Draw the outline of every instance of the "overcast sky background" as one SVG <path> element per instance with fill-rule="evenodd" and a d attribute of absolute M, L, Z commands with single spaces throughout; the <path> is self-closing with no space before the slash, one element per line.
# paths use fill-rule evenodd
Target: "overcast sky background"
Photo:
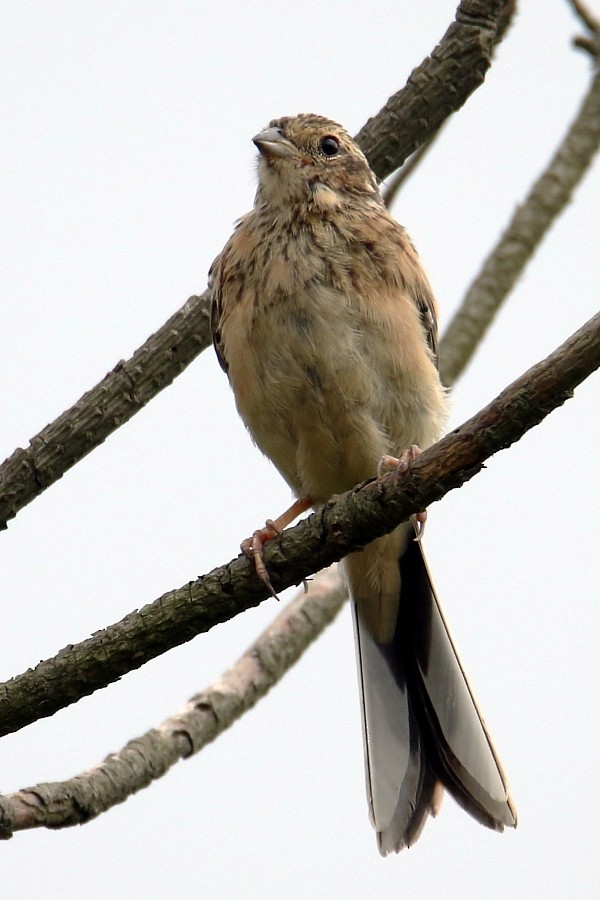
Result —
<path fill-rule="evenodd" d="M 484 473 L 431 509 L 425 540 L 447 616 L 509 777 L 519 812 L 519 829 L 499 835 L 477 825 L 448 798 L 415 847 L 397 857 L 380 859 L 367 815 L 351 621 L 348 609 L 277 688 L 218 741 L 136 796 L 83 828 L 21 833 L 0 847 L 0 880 L 5 897 L 373 898 L 588 898 L 598 889 L 598 585 L 600 581 L 597 459 L 600 379 L 595 375 L 566 404 L 513 448 L 492 458 Z M 208 266 L 254 198 L 254 134 L 274 116 L 312 111 L 337 119 L 354 134 L 432 49 L 453 17 L 456 2 L 206 2 L 21 2 L 0 4 L 1 111 L 0 358 L 0 459 L 26 442 L 132 352 L 192 294 L 204 290 Z M 250 442 L 235 413 L 232 394 L 211 350 L 206 352 L 166 391 L 15 518 L 0 536 L 1 679 L 9 678 L 235 555 L 241 539 L 289 503 L 288 488 Z M 440 301 L 442 330 L 483 258 L 553 151 L 590 83 L 590 61 L 569 44 L 579 29 L 565 1 L 525 2 L 485 84 L 453 120 L 393 210 L 415 239 Z M 4 791 L 73 776 L 165 718 L 234 662 L 280 608 L 273 600 L 170 653 L 93 696 L 0 742 L 1 787 Z M 598 309 L 600 168 L 596 165 L 536 256 L 454 395 L 450 426 L 457 425 L 565 339 Z"/>

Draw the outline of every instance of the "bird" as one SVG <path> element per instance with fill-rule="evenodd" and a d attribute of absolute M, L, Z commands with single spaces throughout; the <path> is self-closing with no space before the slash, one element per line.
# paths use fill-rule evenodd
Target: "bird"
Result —
<path fill-rule="evenodd" d="M 230 382 L 238 412 L 259 449 L 274 463 L 296 497 L 291 507 L 242 543 L 242 550 L 255 560 L 257 572 L 270 587 L 261 547 L 302 513 L 396 465 L 399 477 L 419 452 L 439 440 L 447 417 L 448 398 L 437 371 L 437 307 L 430 284 L 409 235 L 385 207 L 376 177 L 358 145 L 341 125 L 314 113 L 277 118 L 251 139 L 258 151 L 258 185 L 252 210 L 237 221 L 234 232 L 209 270 L 212 334 L 217 357 Z M 497 831 L 516 824 L 516 811 L 505 774 L 456 651 L 422 550 L 422 514 L 346 557 L 341 564 L 352 604 L 363 728 L 367 801 L 382 856 L 415 843 L 429 815 L 436 815 L 445 789 L 477 821 Z"/>

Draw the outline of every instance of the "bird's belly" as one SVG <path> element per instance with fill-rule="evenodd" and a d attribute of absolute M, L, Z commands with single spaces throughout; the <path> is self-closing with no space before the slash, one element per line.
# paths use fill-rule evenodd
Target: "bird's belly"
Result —
<path fill-rule="evenodd" d="M 386 453 L 398 453 L 411 443 L 430 444 L 437 436 L 439 425 L 436 421 L 433 434 L 423 433 L 428 400 L 419 396 L 419 378 L 402 366 L 401 337 L 386 322 L 378 321 L 339 301 L 327 304 L 311 302 L 310 294 L 300 299 L 293 298 L 253 317 L 251 336 L 226 349 L 230 364 L 229 375 L 236 397 L 238 409 L 257 445 L 275 464 L 297 495 L 310 496 L 317 504 L 375 474 L 379 458 Z"/>

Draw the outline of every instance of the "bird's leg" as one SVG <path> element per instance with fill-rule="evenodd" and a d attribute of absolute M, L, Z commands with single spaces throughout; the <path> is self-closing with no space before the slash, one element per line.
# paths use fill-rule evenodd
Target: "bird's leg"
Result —
<path fill-rule="evenodd" d="M 377 467 L 377 477 L 381 478 L 384 473 L 388 470 L 394 470 L 393 484 L 397 484 L 400 476 L 406 472 L 413 461 L 418 458 L 422 451 L 417 445 L 413 444 L 401 454 L 399 458 L 387 455 L 380 458 Z M 420 542 L 423 536 L 427 517 L 427 510 L 415 513 L 411 518 L 415 529 L 416 534 L 415 541 Z"/>
<path fill-rule="evenodd" d="M 252 536 L 244 540 L 241 545 L 241 550 L 254 564 L 256 573 L 266 585 L 273 597 L 278 598 L 270 580 L 263 557 L 263 547 L 266 542 L 281 534 L 286 527 L 299 515 L 313 505 L 312 499 L 308 497 L 303 497 L 296 500 L 287 510 L 274 520 L 268 519 L 264 527 L 255 531 Z"/>

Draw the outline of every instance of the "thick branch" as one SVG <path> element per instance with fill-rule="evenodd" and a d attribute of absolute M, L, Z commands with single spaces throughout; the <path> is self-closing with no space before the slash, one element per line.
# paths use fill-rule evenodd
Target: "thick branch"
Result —
<path fill-rule="evenodd" d="M 9 838 L 14 831 L 36 827 L 55 828 L 84 823 L 117 804 L 163 775 L 177 762 L 196 753 L 217 737 L 270 690 L 340 610 L 345 591 L 335 569 L 327 569 L 311 581 L 307 593 L 303 592 L 288 604 L 239 660 L 212 685 L 192 698 L 186 705 L 158 727 L 131 741 L 119 752 L 108 756 L 101 764 L 65 782 L 40 784 L 0 797 L 0 838 Z"/>
<path fill-rule="evenodd" d="M 595 76 L 576 118 L 547 168 L 533 186 L 525 202 L 517 208 L 504 234 L 484 263 L 481 271 L 467 292 L 460 309 L 449 324 L 441 344 L 440 369 L 442 379 L 447 386 L 456 381 L 472 358 L 476 348 L 491 324 L 499 308 L 511 290 L 550 227 L 569 201 L 574 190 L 592 161 L 600 143 L 600 70 Z"/>
<path fill-rule="evenodd" d="M 0 530 L 24 507 L 103 441 L 170 383 L 210 344 L 208 295 L 193 297 L 127 361 L 119 363 L 101 382 L 31 440 L 28 449 L 18 448 L 0 467 Z M 482 81 L 489 64 L 496 24 L 504 5 L 502 0 L 463 0 L 457 11 L 457 18 L 431 56 L 412 74 L 406 87 L 392 98 L 386 105 L 361 131 L 358 138 L 377 175 L 382 178 L 391 172 L 453 111 L 459 107 Z"/>
<path fill-rule="evenodd" d="M 281 591 L 390 530 L 415 512 L 425 508 L 471 478 L 489 456 L 513 443 L 571 395 L 574 388 L 600 365 L 600 313 L 544 361 L 531 368 L 482 411 L 421 455 L 397 486 L 392 478 L 372 481 L 330 501 L 322 509 L 266 546 L 265 558 L 274 587 Z M 104 686 L 169 649 L 265 600 L 265 589 L 247 558 L 242 557 L 179 589 L 170 592 L 80 644 L 62 650 L 56 657 L 0 686 L 0 735 L 15 731 L 70 704 Z"/>

